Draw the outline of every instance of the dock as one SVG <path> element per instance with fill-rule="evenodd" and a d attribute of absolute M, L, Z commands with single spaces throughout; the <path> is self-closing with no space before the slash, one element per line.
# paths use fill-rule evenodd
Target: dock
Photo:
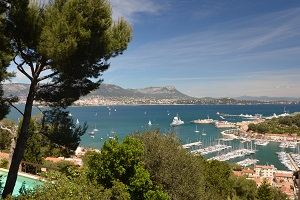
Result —
<path fill-rule="evenodd" d="M 183 148 L 188 149 L 192 147 L 193 146 L 198 146 L 202 145 L 202 142 L 200 141 L 196 142 L 195 142 L 182 145 Z"/>

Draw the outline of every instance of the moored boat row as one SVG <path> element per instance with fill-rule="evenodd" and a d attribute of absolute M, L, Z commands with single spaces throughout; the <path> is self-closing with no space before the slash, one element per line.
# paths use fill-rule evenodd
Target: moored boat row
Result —
<path fill-rule="evenodd" d="M 225 161 L 236 158 L 241 157 L 255 153 L 255 150 L 245 149 L 237 149 L 239 150 L 232 151 L 226 154 L 221 155 L 213 157 L 207 160 L 213 160 L 213 159 L 221 161 Z"/>
<path fill-rule="evenodd" d="M 259 160 L 255 159 L 253 159 L 247 158 L 247 159 L 237 162 L 237 164 L 244 167 L 252 165 L 257 163 Z"/>
<path fill-rule="evenodd" d="M 216 152 L 230 148 L 232 148 L 232 147 L 228 145 L 224 145 L 219 144 L 212 146 L 211 146 L 201 149 L 199 149 L 191 151 L 193 153 L 200 153 L 201 155 L 205 155 L 211 153 Z"/>

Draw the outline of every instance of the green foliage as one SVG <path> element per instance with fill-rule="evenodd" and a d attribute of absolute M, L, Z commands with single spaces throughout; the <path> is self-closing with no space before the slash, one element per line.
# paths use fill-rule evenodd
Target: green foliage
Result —
<path fill-rule="evenodd" d="M 189 153 L 184 149 L 180 147 L 180 143 L 176 139 L 176 135 L 174 134 L 167 135 L 161 134 L 159 129 L 152 131 L 149 130 L 142 134 L 138 133 L 135 133 L 135 137 L 139 138 L 143 141 L 144 149 L 144 154 L 141 160 L 145 163 L 145 167 L 149 172 L 154 185 L 159 187 L 163 186 L 163 191 L 170 195 L 171 199 L 209 199 L 215 197 L 214 194 L 213 188 L 205 193 L 205 178 L 204 169 L 205 171 L 204 159 L 200 156 L 196 156 Z"/>
<path fill-rule="evenodd" d="M 286 116 L 277 118 L 269 119 L 268 119 L 263 122 L 256 124 L 249 124 L 248 129 L 248 130 L 252 130 L 252 131 L 264 134 L 266 133 L 283 134 L 289 134 L 296 133 L 299 137 L 300 133 L 300 114 L 298 114 L 294 116 Z"/>
<path fill-rule="evenodd" d="M 0 168 L 2 168 L 7 169 L 8 167 L 8 161 L 9 163 L 8 159 L 4 158 L 2 160 L 1 158 Z"/>
<path fill-rule="evenodd" d="M 148 194 L 148 196 L 161 194 L 162 190 L 156 191 L 156 190 L 151 181 L 149 172 L 144 168 L 144 164 L 141 160 L 141 156 L 143 155 L 143 146 L 141 140 L 128 136 L 123 139 L 123 144 L 119 144 L 118 138 L 109 140 L 109 142 L 105 142 L 101 151 L 101 153 L 91 152 L 87 157 L 86 167 L 88 170 L 88 178 L 91 180 L 95 180 L 106 188 L 112 188 L 115 182 L 122 182 L 126 187 L 132 199 L 145 199 Z M 152 194 L 148 192 L 153 190 Z"/>
<path fill-rule="evenodd" d="M 258 187 L 257 192 L 257 199 L 260 200 L 273 200 L 274 198 L 274 194 L 273 194 L 271 185 L 265 180 L 264 180 L 260 186 Z"/>
<path fill-rule="evenodd" d="M 80 173 L 80 177 L 72 178 L 71 179 L 63 174 L 56 171 L 52 172 L 48 172 L 46 176 L 49 181 L 55 180 L 54 184 L 50 182 L 46 182 L 42 185 L 35 187 L 34 190 L 28 192 L 19 196 L 17 200 L 42 200 L 70 199 L 74 200 L 91 199 L 107 200 L 112 198 L 112 189 L 106 190 L 100 185 L 99 185 L 94 182 L 88 181 L 85 176 L 84 172 Z M 119 198 L 114 198 L 117 199 Z"/>
<path fill-rule="evenodd" d="M 66 154 L 70 156 L 71 152 L 75 151 L 78 146 L 80 142 L 80 137 L 86 132 L 87 128 L 88 128 L 86 123 L 85 122 L 83 126 L 77 125 L 75 125 L 75 124 L 72 117 L 67 114 L 70 114 L 66 111 L 61 110 L 57 108 L 53 108 L 53 109 L 48 110 L 43 113 L 44 115 L 42 121 L 42 128 L 41 132 L 48 138 L 49 138 L 51 142 L 59 146 L 64 148 L 66 150 Z"/>
<path fill-rule="evenodd" d="M 11 139 L 12 141 L 13 135 L 8 130 L 2 129 L 0 127 L 0 150 L 8 150 L 11 144 Z M 2 124 L 2 126 L 7 128 L 13 131 L 14 129 L 14 121 L 12 120 L 4 119 L 0 121 L 0 124 Z"/>
<path fill-rule="evenodd" d="M 229 166 L 231 170 L 236 171 L 242 171 L 242 166 L 237 164 L 238 163 L 229 163 Z"/>
<path fill-rule="evenodd" d="M 211 189 L 211 187 L 215 189 L 218 195 L 220 195 L 220 198 L 225 199 L 231 195 L 233 182 L 230 178 L 233 174 L 227 162 L 221 162 L 216 160 L 206 161 L 205 174 L 206 172 L 206 183 L 207 181 L 206 187 L 206 191 L 212 190 Z"/>
<path fill-rule="evenodd" d="M 232 188 L 234 191 L 234 195 L 240 200 L 254 200 L 256 199 L 256 195 L 257 189 L 255 181 L 253 180 L 246 179 L 245 177 L 239 177 L 234 175 L 230 177 L 232 184 L 233 182 Z"/>
<path fill-rule="evenodd" d="M 272 191 L 274 198 L 273 200 L 289 200 L 290 198 L 287 194 L 283 192 L 279 189 L 274 187 L 272 187 Z"/>

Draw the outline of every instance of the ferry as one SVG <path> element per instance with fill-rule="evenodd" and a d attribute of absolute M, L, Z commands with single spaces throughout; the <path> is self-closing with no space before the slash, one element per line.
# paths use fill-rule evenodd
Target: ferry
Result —
<path fill-rule="evenodd" d="M 200 124 L 209 124 L 214 123 L 214 120 L 209 118 L 209 115 L 207 119 L 202 119 L 192 120 L 191 123 Z"/>

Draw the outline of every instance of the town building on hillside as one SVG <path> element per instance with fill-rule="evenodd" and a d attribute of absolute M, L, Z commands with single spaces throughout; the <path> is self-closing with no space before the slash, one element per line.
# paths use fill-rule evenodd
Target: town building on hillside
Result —
<path fill-rule="evenodd" d="M 243 169 L 241 173 L 243 175 L 244 175 L 249 178 L 255 178 L 256 176 L 255 171 L 252 169 L 248 169 L 250 168 L 246 169 Z"/>

